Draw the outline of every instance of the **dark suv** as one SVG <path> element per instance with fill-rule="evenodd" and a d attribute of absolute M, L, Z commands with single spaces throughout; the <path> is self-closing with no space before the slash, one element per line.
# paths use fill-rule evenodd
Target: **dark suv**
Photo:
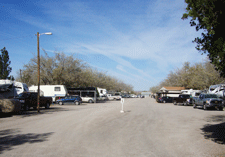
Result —
<path fill-rule="evenodd" d="M 174 100 L 170 97 L 160 97 L 159 99 L 158 97 L 158 102 L 161 103 L 172 103 L 173 101 Z"/>
<path fill-rule="evenodd" d="M 80 105 L 82 102 L 82 98 L 81 97 L 77 95 L 78 96 L 66 96 L 65 98 L 59 99 L 55 102 L 59 104 L 59 105 L 63 105 L 67 103 L 71 103 L 69 104 L 74 103 L 76 105 Z"/>

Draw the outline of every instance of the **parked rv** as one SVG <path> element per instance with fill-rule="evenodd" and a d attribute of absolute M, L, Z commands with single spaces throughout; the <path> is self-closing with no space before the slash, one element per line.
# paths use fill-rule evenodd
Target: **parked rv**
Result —
<path fill-rule="evenodd" d="M 78 95 L 82 98 L 82 102 L 85 102 L 92 103 L 96 102 L 98 95 L 97 88 L 95 87 L 80 87 L 78 88 L 70 87 L 68 88 L 67 88 L 69 96 L 70 95 Z"/>
<path fill-rule="evenodd" d="M 62 98 L 63 98 L 68 94 L 67 89 L 64 85 L 40 85 L 40 89 L 41 93 L 40 91 L 41 94 L 40 95 L 47 97 L 52 97 L 52 101 L 55 102 L 56 102 L 57 99 Z M 38 90 L 38 86 L 33 86 L 35 85 L 31 86 L 30 85 L 29 90 L 31 92 L 37 92 Z"/>
<path fill-rule="evenodd" d="M 0 80 L 0 95 L 5 98 L 13 98 L 17 96 L 21 93 L 23 92 L 27 92 L 28 91 L 28 87 L 25 83 L 13 81 L 11 80 L 9 80 L 5 79 L 7 80 Z"/>
<path fill-rule="evenodd" d="M 208 93 L 211 94 L 215 94 L 219 97 L 224 99 L 225 94 L 224 96 L 225 92 L 224 94 L 225 87 L 225 84 L 216 84 L 218 85 L 213 85 L 209 87 Z"/>
<path fill-rule="evenodd" d="M 187 94 L 192 96 L 193 97 L 198 97 L 202 92 L 202 90 L 197 90 L 190 89 L 186 90 L 181 90 L 181 94 Z"/>

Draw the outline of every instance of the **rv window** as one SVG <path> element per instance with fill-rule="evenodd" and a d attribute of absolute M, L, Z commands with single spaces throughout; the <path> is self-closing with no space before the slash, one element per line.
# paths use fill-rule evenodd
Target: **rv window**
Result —
<path fill-rule="evenodd" d="M 61 91 L 60 87 L 55 87 L 55 91 Z"/>
<path fill-rule="evenodd" d="M 100 93 L 103 93 L 103 90 L 100 90 Z"/>

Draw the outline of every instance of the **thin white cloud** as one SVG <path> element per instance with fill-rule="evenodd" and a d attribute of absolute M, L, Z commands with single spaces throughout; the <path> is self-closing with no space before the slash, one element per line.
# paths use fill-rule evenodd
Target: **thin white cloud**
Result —
<path fill-rule="evenodd" d="M 67 53 L 80 53 L 84 55 L 95 54 L 103 55 L 116 63 L 111 65 L 115 75 L 117 70 L 126 73 L 125 77 L 132 81 L 131 77 L 143 81 L 157 83 L 161 79 L 159 74 L 167 74 L 175 67 L 181 66 L 185 61 L 196 62 L 202 58 L 195 49 L 191 41 L 197 36 L 195 30 L 189 26 L 189 22 L 181 20 L 182 15 L 186 6 L 184 1 L 176 0 L 167 1 L 161 0 L 154 1 L 124 4 L 109 3 L 114 5 L 110 6 L 108 1 L 93 5 L 92 1 L 82 1 L 46 2 L 41 4 L 40 12 L 43 16 L 43 19 L 17 10 L 12 11 L 16 18 L 32 26 L 53 31 L 55 37 L 54 48 Z M 142 67 L 147 67 L 143 69 L 135 64 L 136 61 L 144 61 Z M 97 8 L 102 7 L 103 11 Z M 55 51 L 47 50 L 50 53 Z M 107 5 L 103 7 L 104 4 L 109 4 Z M 99 7 L 93 7 L 97 5 Z"/>

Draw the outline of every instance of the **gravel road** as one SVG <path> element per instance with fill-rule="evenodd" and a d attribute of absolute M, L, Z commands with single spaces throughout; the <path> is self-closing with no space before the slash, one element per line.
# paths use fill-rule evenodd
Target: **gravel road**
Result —
<path fill-rule="evenodd" d="M 6 115 L 0 116 L 0 157 L 14 156 L 27 157 L 37 156 L 56 157 L 134 157 L 180 157 L 191 156 L 189 157 L 225 156 L 225 111 L 219 111 L 215 110 L 205 111 L 201 109 L 194 109 L 190 106 L 176 106 L 171 103 L 162 104 L 156 103 L 154 98 L 132 98 L 125 99 L 124 108 L 125 113 L 120 113 L 121 107 L 120 101 L 110 101 L 103 103 L 75 105 L 66 105 L 62 106 L 56 105 L 52 105 L 50 109 L 42 109 L 39 114 L 34 110 L 29 111 L 21 115 Z"/>

